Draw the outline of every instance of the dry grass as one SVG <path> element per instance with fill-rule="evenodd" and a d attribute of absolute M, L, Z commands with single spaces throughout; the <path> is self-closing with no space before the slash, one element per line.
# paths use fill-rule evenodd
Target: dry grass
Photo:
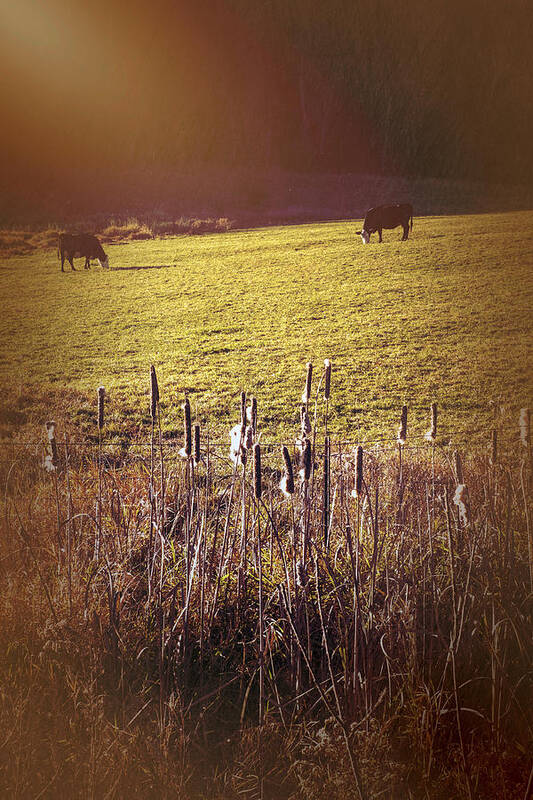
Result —
<path fill-rule="evenodd" d="M 101 222 L 92 224 L 85 222 L 71 226 L 72 229 L 95 233 L 103 243 L 117 243 L 129 241 L 139 241 L 169 235 L 186 235 L 225 232 L 233 228 L 234 223 L 226 217 L 201 219 L 193 217 L 183 218 L 172 221 L 161 221 L 157 219 L 139 219 L 135 217 L 129 217 L 125 219 L 114 218 L 106 222 Z M 0 230 L 0 256 L 7 257 L 25 255 L 38 251 L 57 247 L 58 233 L 64 228 L 60 225 L 37 230 L 7 229 Z"/>
<path fill-rule="evenodd" d="M 433 444 L 414 448 L 397 446 L 365 446 L 359 477 L 361 492 L 354 497 L 354 451 L 331 443 L 323 459 L 328 406 L 319 402 L 308 437 L 313 451 L 310 476 L 288 498 L 278 487 L 287 457 L 251 439 L 238 464 L 232 466 L 225 448 L 211 446 L 203 430 L 199 463 L 160 438 L 160 408 L 155 394 L 151 443 L 134 446 L 127 455 L 106 446 L 105 420 L 100 439 L 78 443 L 56 428 L 60 462 L 52 473 L 41 468 L 47 445 L 5 448 L 1 467 L 5 491 L 1 527 L 2 616 L 0 721 L 4 732 L 0 774 L 3 796 L 229 798 L 335 798 L 360 797 L 508 800 L 525 797 L 532 743 L 531 602 L 528 543 L 531 508 L 531 453 L 526 447 L 499 455 L 495 464 L 484 455 L 462 453 L 461 476 L 468 489 L 468 522 L 462 519 L 452 501 L 458 478 L 453 454 Z M 298 466 L 298 449 L 289 447 L 292 462 Z"/>

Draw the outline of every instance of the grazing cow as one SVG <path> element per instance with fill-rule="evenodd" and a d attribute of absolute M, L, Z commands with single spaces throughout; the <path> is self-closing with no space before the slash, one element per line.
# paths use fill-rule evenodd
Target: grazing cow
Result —
<path fill-rule="evenodd" d="M 402 204 L 377 206 L 368 210 L 366 214 L 362 231 L 356 231 L 360 235 L 364 244 L 369 243 L 371 233 L 379 232 L 379 242 L 382 243 L 382 229 L 392 229 L 401 225 L 403 229 L 402 241 L 408 240 L 409 222 L 411 231 L 413 226 L 413 210 L 412 205 L 408 203 Z"/>
<path fill-rule="evenodd" d="M 75 234 L 63 233 L 59 235 L 58 246 L 58 256 L 61 260 L 61 271 L 64 271 L 64 263 L 65 259 L 69 262 L 73 270 L 75 270 L 73 259 L 76 257 L 85 257 L 85 269 L 89 269 L 91 259 L 97 259 L 103 268 L 109 268 L 108 258 L 96 236 L 85 234 Z"/>

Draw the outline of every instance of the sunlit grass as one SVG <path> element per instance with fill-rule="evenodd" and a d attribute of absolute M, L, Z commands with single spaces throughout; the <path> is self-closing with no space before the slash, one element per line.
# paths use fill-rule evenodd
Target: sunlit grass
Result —
<path fill-rule="evenodd" d="M 383 244 L 362 245 L 353 222 L 312 224 L 191 237 L 171 237 L 106 246 L 112 269 L 83 271 L 61 273 L 55 249 L 5 260 L 2 265 L 1 372 L 3 382 L 46 388 L 67 386 L 92 396 L 100 384 L 106 385 L 111 413 L 125 411 L 138 427 L 148 420 L 149 367 L 152 362 L 159 372 L 164 428 L 180 430 L 183 392 L 190 393 L 193 414 L 216 435 L 226 435 L 226 426 L 236 418 L 241 389 L 258 396 L 261 429 L 272 438 L 295 430 L 307 361 L 313 361 L 318 375 L 326 357 L 333 363 L 330 427 L 333 436 L 368 438 L 395 435 L 402 403 L 410 408 L 410 435 L 422 435 L 428 427 L 428 406 L 435 399 L 442 411 L 439 440 L 484 437 L 502 403 L 509 415 L 533 400 L 530 311 L 532 306 L 533 212 L 509 214 L 415 219 L 412 239 L 402 244 L 398 231 L 385 232 Z"/>

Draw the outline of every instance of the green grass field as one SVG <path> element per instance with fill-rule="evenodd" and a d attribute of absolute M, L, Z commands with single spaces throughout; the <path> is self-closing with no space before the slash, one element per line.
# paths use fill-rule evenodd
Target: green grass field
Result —
<path fill-rule="evenodd" d="M 401 404 L 408 403 L 411 441 L 428 430 L 428 405 L 436 399 L 441 411 L 438 441 L 487 440 L 487 427 L 504 424 L 510 433 L 519 408 L 533 402 L 531 312 L 533 301 L 533 211 L 512 214 L 415 218 L 411 240 L 400 242 L 400 229 L 385 232 L 382 246 L 375 236 L 366 248 L 354 233 L 360 225 L 346 221 L 133 242 L 108 247 L 111 269 L 83 271 L 83 259 L 77 259 L 78 271 L 61 273 L 55 250 L 5 260 L 0 271 L 3 303 L 0 325 L 2 382 L 30 399 L 35 394 L 58 397 L 63 387 L 80 392 L 87 411 L 101 383 L 107 388 L 110 432 L 141 430 L 148 421 L 149 364 L 157 367 L 165 430 L 181 430 L 181 404 L 186 390 L 198 420 L 220 438 L 237 418 L 241 389 L 258 397 L 261 428 L 266 441 L 296 433 L 307 360 L 315 364 L 314 390 L 326 357 L 333 363 L 330 427 L 333 436 L 362 441 L 395 435 Z M 80 409 L 68 408 L 74 421 Z"/>

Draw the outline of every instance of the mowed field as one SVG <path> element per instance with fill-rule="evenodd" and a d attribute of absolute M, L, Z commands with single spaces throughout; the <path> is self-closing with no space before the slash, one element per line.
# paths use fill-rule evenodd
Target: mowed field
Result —
<path fill-rule="evenodd" d="M 50 395 L 49 416 L 54 416 L 63 388 L 70 390 L 67 412 L 74 422 L 92 423 L 98 385 L 106 387 L 108 436 L 149 431 L 149 367 L 153 362 L 159 377 L 163 428 L 169 434 L 181 431 L 181 402 L 188 391 L 195 418 L 217 438 L 225 441 L 227 428 L 238 419 L 240 390 L 257 396 L 264 440 L 273 441 L 296 434 L 307 360 L 315 364 L 314 392 L 327 357 L 334 366 L 328 428 L 336 439 L 365 442 L 377 438 L 395 438 L 402 403 L 408 404 L 410 441 L 421 440 L 429 425 L 429 404 L 436 400 L 440 410 L 439 443 L 484 442 L 495 425 L 516 438 L 518 409 L 533 402 L 531 309 L 533 305 L 533 211 L 508 214 L 417 218 L 409 242 L 400 242 L 401 229 L 385 232 L 382 246 L 374 235 L 366 248 L 355 233 L 360 221 L 344 221 L 131 242 L 107 247 L 111 269 L 83 271 L 83 259 L 76 260 L 78 271 L 61 273 L 55 250 L 3 260 L 0 273 L 2 300 L 0 320 L 1 376 L 4 385 L 30 405 L 33 397 Z"/>

